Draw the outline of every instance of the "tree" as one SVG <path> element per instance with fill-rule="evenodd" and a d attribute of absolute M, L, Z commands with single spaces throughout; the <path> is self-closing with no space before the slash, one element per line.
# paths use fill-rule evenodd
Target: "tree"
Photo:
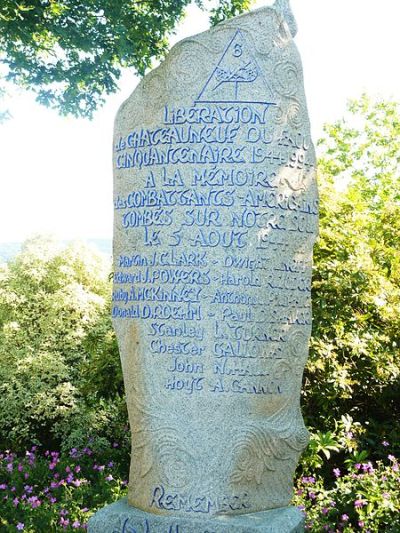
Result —
<path fill-rule="evenodd" d="M 309 424 L 322 430 L 332 429 L 342 415 L 349 415 L 369 428 L 366 435 L 370 442 L 387 437 L 394 443 L 399 442 L 400 430 L 400 405 L 398 401 L 400 390 L 400 106 L 395 102 L 372 102 L 364 95 L 360 100 L 350 104 L 349 117 L 325 128 L 325 137 L 320 141 L 319 180 L 321 199 L 320 237 L 314 252 L 313 303 L 313 331 L 311 352 L 305 376 L 305 414 Z"/>
<path fill-rule="evenodd" d="M 151 65 L 152 60 L 162 58 L 168 47 L 168 37 L 184 14 L 184 9 L 192 0 L 88 0 L 84 2 L 77 0 L 2 0 L 0 7 L 0 63 L 3 67 L 0 71 L 0 78 L 36 92 L 38 102 L 57 109 L 63 114 L 91 117 L 94 111 L 104 100 L 104 95 L 115 92 L 122 68 L 132 68 L 142 76 Z M 211 11 L 211 23 L 217 23 L 225 18 L 239 13 L 248 8 L 250 0 L 219 0 L 219 4 Z M 203 0 L 197 0 L 198 5 L 204 9 Z"/>

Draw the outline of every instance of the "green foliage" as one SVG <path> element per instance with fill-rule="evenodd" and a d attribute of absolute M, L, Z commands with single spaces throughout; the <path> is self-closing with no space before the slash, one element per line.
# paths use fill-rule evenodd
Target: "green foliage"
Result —
<path fill-rule="evenodd" d="M 119 463 L 120 456 L 118 444 L 114 442 L 114 446 L 102 452 L 101 458 L 90 446 L 74 448 L 63 454 L 57 451 L 39 453 L 36 446 L 26 452 L 25 456 L 18 456 L 10 451 L 0 455 L 0 495 L 1 499 L 0 528 L 1 532 L 14 532 L 20 529 L 27 533 L 44 533 L 60 531 L 86 531 L 88 518 L 98 509 L 124 496 L 126 492 L 126 470 Z"/>
<path fill-rule="evenodd" d="M 307 424 L 325 432 L 333 429 L 342 415 L 348 414 L 368 429 L 364 437 L 368 446 L 381 439 L 383 434 L 393 436 L 392 441 L 399 442 L 400 428 L 400 359 L 399 354 L 400 318 L 400 124 L 399 105 L 393 102 L 370 102 L 365 95 L 360 101 L 350 103 L 348 118 L 325 128 L 326 137 L 320 142 L 319 179 L 321 202 L 320 237 L 314 252 L 313 301 L 313 333 L 310 356 L 305 375 L 304 405 Z"/>
<path fill-rule="evenodd" d="M 322 474 L 318 467 L 309 475 L 302 475 L 297 481 L 293 503 L 303 510 L 306 516 L 306 529 L 316 533 L 327 531 L 331 533 L 342 532 L 349 533 L 359 531 L 397 533 L 400 529 L 400 493 L 398 489 L 400 480 L 400 469 L 398 461 L 391 453 L 387 454 L 387 447 L 389 443 L 384 441 L 385 459 L 374 462 L 368 460 L 368 455 L 366 451 L 356 452 L 343 443 L 342 448 L 348 458 L 345 462 L 347 467 L 340 466 Z"/>
<path fill-rule="evenodd" d="M 115 92 L 122 67 L 132 68 L 142 76 L 151 65 L 152 60 L 162 58 L 168 48 L 168 38 L 183 15 L 190 0 L 144 0 L 137 1 L 89 0 L 83 2 L 76 0 L 26 0 L 19 2 L 12 0 L 2 0 L 0 7 L 0 62 L 5 68 L 4 79 L 36 92 L 38 102 L 57 109 L 63 114 L 91 117 L 94 111 L 104 100 L 104 95 Z M 212 22 L 217 23 L 248 8 L 250 0 L 221 0 L 212 13 Z M 204 3 L 199 0 L 198 5 L 204 8 Z"/>
<path fill-rule="evenodd" d="M 300 469 L 301 475 L 310 474 L 314 474 L 318 471 L 329 474 L 332 461 L 337 462 L 338 458 L 347 464 L 364 460 L 367 456 L 365 451 L 360 451 L 360 443 L 365 430 L 360 423 L 356 422 L 348 415 L 343 415 L 339 421 L 335 421 L 335 428 L 331 431 L 323 431 L 310 428 L 310 441 L 308 446 L 303 454 Z M 345 460 L 343 460 L 345 454 L 347 454 Z"/>
<path fill-rule="evenodd" d="M 112 421 L 126 419 L 126 412 L 121 401 L 123 386 L 117 347 L 110 320 L 109 264 L 81 245 L 72 245 L 63 250 L 52 243 L 37 238 L 26 242 L 20 255 L 0 269 L 0 411 L 0 445 L 20 449 L 32 443 L 55 442 L 73 433 L 83 439 L 91 432 L 99 434 L 104 432 L 105 427 L 114 428 Z"/>
<path fill-rule="evenodd" d="M 220 0 L 216 7 L 211 10 L 211 14 L 210 21 L 212 25 L 216 25 L 224 20 L 235 16 L 250 8 L 252 1 L 250 0 Z"/>

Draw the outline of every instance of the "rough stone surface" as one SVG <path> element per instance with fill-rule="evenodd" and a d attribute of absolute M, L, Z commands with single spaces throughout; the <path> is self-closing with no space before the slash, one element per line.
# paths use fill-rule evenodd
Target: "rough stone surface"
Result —
<path fill-rule="evenodd" d="M 276 4 L 230 20 L 206 32 L 184 40 L 175 45 L 164 62 L 145 77 L 117 113 L 114 142 L 114 262 L 113 319 L 121 355 L 132 435 L 132 455 L 128 500 L 131 505 L 149 513 L 194 518 L 223 514 L 238 515 L 287 506 L 292 496 L 293 475 L 300 454 L 309 440 L 299 407 L 301 383 L 311 329 L 311 282 L 312 250 L 318 227 L 318 201 L 315 174 L 315 154 L 311 139 L 303 85 L 301 61 L 292 37 L 297 29 L 287 1 L 277 0 Z"/>
<path fill-rule="evenodd" d="M 288 507 L 251 514 L 236 516 L 221 516 L 203 519 L 188 517 L 160 516 L 143 512 L 127 504 L 126 498 L 107 506 L 90 519 L 89 526 L 90 533 L 250 533 L 254 532 L 273 533 L 301 533 L 304 529 L 304 519 L 302 513 L 294 507 Z"/>

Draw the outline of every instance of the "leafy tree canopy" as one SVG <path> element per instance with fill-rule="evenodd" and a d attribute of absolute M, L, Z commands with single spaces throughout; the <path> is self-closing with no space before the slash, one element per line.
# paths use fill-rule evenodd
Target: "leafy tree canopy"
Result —
<path fill-rule="evenodd" d="M 0 6 L 0 78 L 36 92 L 38 102 L 57 109 L 64 115 L 71 114 L 76 116 L 91 117 L 96 108 L 104 102 L 104 95 L 115 92 L 122 68 L 131 67 L 142 76 L 150 66 L 153 59 L 160 59 L 168 49 L 168 38 L 183 15 L 184 10 L 192 0 L 87 0 L 83 2 L 78 0 L 2 0 Z M 250 0 L 220 0 L 211 11 L 211 23 L 215 24 L 228 17 L 236 15 L 249 7 Z M 204 9 L 203 0 L 197 0 L 197 4 Z"/>

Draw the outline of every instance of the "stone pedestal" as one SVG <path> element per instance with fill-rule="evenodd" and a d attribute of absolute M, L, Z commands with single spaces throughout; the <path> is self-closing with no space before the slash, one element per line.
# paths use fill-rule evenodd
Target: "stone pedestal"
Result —
<path fill-rule="evenodd" d="M 262 512 L 236 516 L 221 515 L 210 518 L 204 516 L 197 518 L 190 517 L 162 516 L 144 512 L 128 505 L 125 498 L 113 504 L 106 506 L 95 514 L 89 521 L 88 533 L 250 533 L 254 532 L 271 533 L 302 533 L 304 529 L 304 519 L 302 514 L 296 507 L 285 507 Z"/>

